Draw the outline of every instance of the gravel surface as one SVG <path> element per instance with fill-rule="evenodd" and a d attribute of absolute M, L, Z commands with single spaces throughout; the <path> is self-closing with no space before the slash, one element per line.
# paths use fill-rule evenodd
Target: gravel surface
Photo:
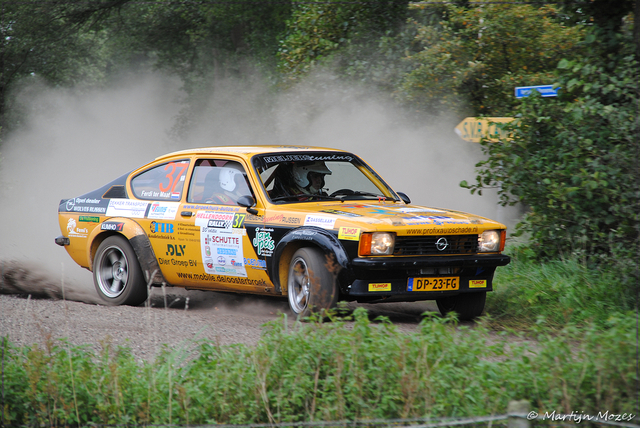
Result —
<path fill-rule="evenodd" d="M 90 345 L 98 353 L 105 341 L 129 347 L 135 356 L 142 359 L 152 359 L 166 345 L 173 348 L 200 338 L 209 339 L 221 345 L 238 344 L 255 345 L 259 340 L 265 323 L 279 319 L 282 313 L 288 314 L 288 323 L 294 322 L 286 300 L 279 298 L 190 290 L 174 287 L 154 288 L 148 302 L 138 307 L 122 306 L 110 307 L 97 304 L 97 296 L 92 283 L 70 287 L 63 293 L 64 286 L 50 281 L 45 274 L 39 275 L 24 265 L 5 263 L 0 278 L 0 336 L 7 336 L 14 345 L 37 344 L 44 345 L 48 339 L 67 338 L 72 345 Z M 365 305 L 350 303 L 349 310 L 361 306 L 369 310 L 371 320 L 380 315 L 388 316 L 403 331 L 413 331 L 419 325 L 423 311 L 437 311 L 434 301 L 415 303 Z"/>

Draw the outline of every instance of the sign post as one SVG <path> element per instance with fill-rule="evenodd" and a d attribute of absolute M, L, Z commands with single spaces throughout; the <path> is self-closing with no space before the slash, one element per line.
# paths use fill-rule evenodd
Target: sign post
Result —
<path fill-rule="evenodd" d="M 479 143 L 483 137 L 493 141 L 504 140 L 509 140 L 510 138 L 507 132 L 503 129 L 502 124 L 508 123 L 516 119 L 512 117 L 489 117 L 485 118 L 467 117 L 454 128 L 454 132 L 464 140 L 470 142 Z"/>
<path fill-rule="evenodd" d="M 538 91 L 542 97 L 557 97 L 558 93 L 559 87 L 554 88 L 554 85 L 540 85 L 536 86 L 515 87 L 515 94 L 516 98 L 523 98 L 529 96 L 532 92 L 534 90 Z"/>

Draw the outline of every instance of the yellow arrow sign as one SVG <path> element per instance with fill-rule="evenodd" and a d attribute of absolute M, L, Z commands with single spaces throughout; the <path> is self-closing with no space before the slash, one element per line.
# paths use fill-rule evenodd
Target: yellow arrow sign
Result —
<path fill-rule="evenodd" d="M 460 136 L 464 140 L 471 142 L 479 143 L 482 138 L 489 138 L 490 140 L 497 141 L 500 139 L 505 140 L 509 140 L 510 138 L 507 132 L 503 129 L 502 125 L 516 119 L 512 117 L 489 117 L 485 118 L 467 117 L 459 124 L 454 128 L 454 132 Z"/>

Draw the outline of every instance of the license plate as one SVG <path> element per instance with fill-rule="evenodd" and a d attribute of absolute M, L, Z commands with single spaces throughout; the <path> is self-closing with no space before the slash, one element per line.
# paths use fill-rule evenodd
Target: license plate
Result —
<path fill-rule="evenodd" d="M 408 278 L 408 291 L 434 291 L 459 290 L 459 277 L 439 277 L 435 278 L 432 277 L 428 278 Z"/>

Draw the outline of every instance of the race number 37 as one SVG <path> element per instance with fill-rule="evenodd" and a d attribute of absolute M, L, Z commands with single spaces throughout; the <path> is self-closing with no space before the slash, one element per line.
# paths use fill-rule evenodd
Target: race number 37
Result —
<path fill-rule="evenodd" d="M 178 182 L 182 180 L 184 176 L 186 168 L 188 167 L 188 162 L 170 162 L 165 166 L 164 170 L 166 171 L 170 170 L 166 176 L 169 180 L 168 185 L 164 186 L 162 182 L 159 185 L 159 190 L 162 192 L 168 192 L 173 193 Z"/>

